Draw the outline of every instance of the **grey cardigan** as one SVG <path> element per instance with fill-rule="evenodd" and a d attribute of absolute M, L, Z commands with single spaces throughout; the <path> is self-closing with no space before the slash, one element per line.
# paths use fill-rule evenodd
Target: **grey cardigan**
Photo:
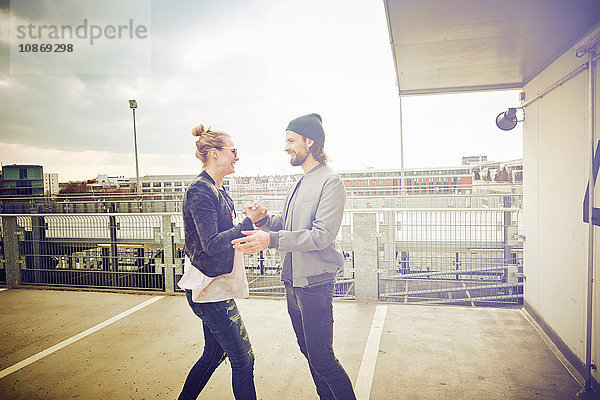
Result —
<path fill-rule="evenodd" d="M 279 249 L 283 263 L 282 281 L 289 272 L 285 269 L 292 267 L 293 277 L 293 286 L 301 287 L 327 279 L 333 279 L 338 270 L 343 266 L 344 258 L 340 246 L 335 240 L 341 225 L 346 198 L 346 192 L 341 178 L 325 163 L 321 163 L 303 176 L 301 180 L 288 190 L 282 214 L 276 215 L 268 215 L 255 224 L 259 228 L 270 232 L 270 248 Z"/>

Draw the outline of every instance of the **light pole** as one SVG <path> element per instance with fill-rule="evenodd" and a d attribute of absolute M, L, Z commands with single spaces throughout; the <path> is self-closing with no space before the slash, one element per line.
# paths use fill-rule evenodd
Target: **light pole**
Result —
<path fill-rule="evenodd" d="M 135 155 L 136 171 L 136 182 L 137 194 L 139 195 L 141 194 L 141 190 L 139 174 L 138 159 L 137 145 L 136 128 L 135 111 L 137 107 L 137 101 L 133 99 L 129 101 L 129 105 L 133 112 L 133 118 L 134 140 Z"/>

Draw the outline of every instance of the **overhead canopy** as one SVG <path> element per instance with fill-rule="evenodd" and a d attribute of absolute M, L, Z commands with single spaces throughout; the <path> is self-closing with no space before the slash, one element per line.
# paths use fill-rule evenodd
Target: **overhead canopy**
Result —
<path fill-rule="evenodd" d="M 400 95 L 446 93 L 521 88 L 555 60 L 589 31 L 600 21 L 600 0 L 384 0 Z"/>

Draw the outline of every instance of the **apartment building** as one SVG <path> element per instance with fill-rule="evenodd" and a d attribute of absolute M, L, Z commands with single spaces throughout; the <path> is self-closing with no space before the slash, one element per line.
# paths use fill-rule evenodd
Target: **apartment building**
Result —
<path fill-rule="evenodd" d="M 460 167 L 405 169 L 404 174 L 404 182 L 402 186 L 402 172 L 398 169 L 370 169 L 359 171 L 345 171 L 339 172 L 349 196 L 397 196 L 403 193 L 410 195 L 441 194 L 468 194 L 472 193 L 473 175 L 472 169 L 466 165 Z"/>
<path fill-rule="evenodd" d="M 44 183 L 44 193 L 47 195 L 55 195 L 59 193 L 59 186 L 58 173 L 43 173 Z"/>

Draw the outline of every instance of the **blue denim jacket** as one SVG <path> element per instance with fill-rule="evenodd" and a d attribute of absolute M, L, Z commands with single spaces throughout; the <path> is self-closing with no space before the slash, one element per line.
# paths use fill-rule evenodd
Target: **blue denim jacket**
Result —
<path fill-rule="evenodd" d="M 231 272 L 233 268 L 234 250 L 231 243 L 232 240 L 243 236 L 241 230 L 253 230 L 253 225 L 250 219 L 246 217 L 241 223 L 234 226 L 233 219 L 235 214 L 233 202 L 224 189 L 217 189 L 212 178 L 207 172 L 203 172 L 195 178 L 186 191 L 183 198 L 183 216 L 185 236 L 185 254 L 190 258 L 192 265 L 209 277 L 214 277 Z"/>

